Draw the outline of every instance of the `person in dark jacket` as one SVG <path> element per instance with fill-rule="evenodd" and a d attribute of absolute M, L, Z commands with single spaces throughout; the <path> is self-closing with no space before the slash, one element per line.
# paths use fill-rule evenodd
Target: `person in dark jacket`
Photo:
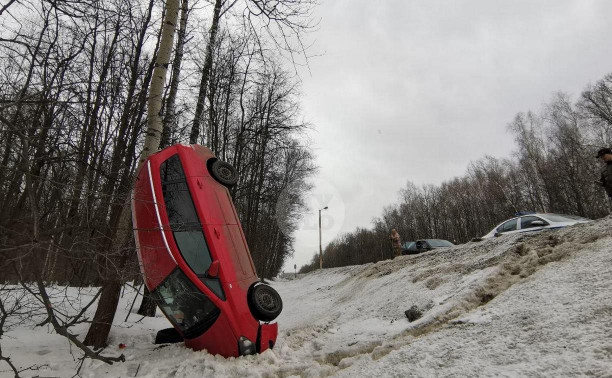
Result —
<path fill-rule="evenodd" d="M 598 152 L 596 157 L 606 164 L 604 168 L 601 173 L 601 177 L 599 182 L 601 186 L 605 188 L 607 195 L 612 199 L 612 149 L 608 148 L 601 148 Z"/>

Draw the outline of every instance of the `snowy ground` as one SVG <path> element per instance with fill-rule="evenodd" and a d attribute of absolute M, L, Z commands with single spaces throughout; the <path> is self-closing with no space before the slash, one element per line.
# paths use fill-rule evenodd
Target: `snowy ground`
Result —
<path fill-rule="evenodd" d="M 275 348 L 260 355 L 228 359 L 186 349 L 182 344 L 158 346 L 152 344 L 156 330 L 169 326 L 163 317 L 142 319 L 134 313 L 124 322 L 134 291 L 125 290 L 112 332 L 107 355 L 125 354 L 127 362 L 110 365 L 87 359 L 79 373 L 85 377 L 191 377 L 222 376 L 238 377 L 407 376 L 585 376 L 612 377 L 612 217 L 603 220 L 556 231 L 508 236 L 414 256 L 406 256 L 373 264 L 322 270 L 292 280 L 272 283 L 284 300 L 284 310 L 279 319 L 279 336 Z M 2 348 L 18 367 L 37 365 L 38 370 L 23 372 L 25 376 L 72 376 L 76 372 L 79 353 L 65 339 L 52 333 L 46 326 L 35 328 L 32 320 L 16 327 L 1 340 Z M 424 315 L 411 323 L 403 313 L 415 305 Z M 0 376 L 12 377 L 6 365 L 0 362 Z M 87 327 L 76 328 L 84 333 Z M 127 346 L 119 350 L 120 342 Z"/>

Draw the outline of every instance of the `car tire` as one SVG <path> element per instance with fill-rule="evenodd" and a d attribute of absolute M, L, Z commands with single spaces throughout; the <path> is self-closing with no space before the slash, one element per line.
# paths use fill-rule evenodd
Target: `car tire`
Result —
<path fill-rule="evenodd" d="M 266 322 L 269 322 L 273 320 L 281 313 L 283 305 L 282 300 L 277 291 L 270 286 L 265 284 L 259 284 L 252 287 L 251 288 L 248 293 L 248 301 L 249 307 L 254 317 L 258 320 Z"/>
<path fill-rule="evenodd" d="M 184 341 L 183 337 L 180 334 L 175 328 L 166 328 L 168 329 L 163 329 L 157 332 L 154 344 L 159 344 L 178 343 Z"/>
<path fill-rule="evenodd" d="M 220 160 L 214 160 L 209 166 L 209 171 L 213 178 L 220 183 L 228 187 L 235 185 L 238 181 L 238 173 L 236 169 L 230 164 Z"/>

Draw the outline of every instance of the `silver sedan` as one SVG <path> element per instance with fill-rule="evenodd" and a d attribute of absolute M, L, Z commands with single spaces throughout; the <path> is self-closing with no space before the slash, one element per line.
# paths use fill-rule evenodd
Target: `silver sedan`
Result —
<path fill-rule="evenodd" d="M 551 229 L 560 228 L 580 223 L 585 223 L 591 221 L 590 219 L 572 215 L 557 214 L 551 213 L 523 213 L 518 216 L 509 220 L 505 221 L 497 226 L 481 238 L 484 239 L 513 233 L 539 231 L 545 229 Z"/>

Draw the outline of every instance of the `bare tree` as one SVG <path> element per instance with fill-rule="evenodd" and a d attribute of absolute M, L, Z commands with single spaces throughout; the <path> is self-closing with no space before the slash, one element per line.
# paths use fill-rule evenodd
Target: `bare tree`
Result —
<path fill-rule="evenodd" d="M 209 32 L 209 39 L 207 45 L 205 58 L 201 76 L 198 98 L 195 111 L 193 125 L 190 133 L 189 142 L 193 144 L 198 142 L 198 138 L 200 134 L 200 128 L 201 120 L 204 109 L 204 102 L 206 98 L 208 83 L 212 67 L 213 53 L 213 49 L 216 43 L 221 13 L 221 8 L 224 2 L 221 0 L 215 0 L 214 8 L 211 26 Z"/>
<path fill-rule="evenodd" d="M 216 44 L 220 20 L 225 13 L 237 8 L 242 12 L 241 17 L 256 38 L 259 50 L 263 55 L 264 47 L 263 37 L 267 37 L 279 50 L 287 52 L 296 66 L 295 54 L 299 54 L 308 59 L 306 50 L 309 46 L 304 43 L 304 34 L 316 27 L 312 19 L 312 11 L 317 3 L 313 0 L 245 0 L 242 7 L 236 6 L 237 0 L 228 3 L 222 0 L 215 0 L 215 3 L 204 62 L 202 70 L 197 103 L 189 139 L 189 143 L 197 143 L 201 132 L 201 126 L 207 92 L 212 69 L 213 53 Z"/>
<path fill-rule="evenodd" d="M 162 119 L 160 113 L 162 105 L 162 96 L 168 68 L 170 62 L 179 6 L 178 0 L 167 0 L 165 14 L 161 31 L 161 39 L 157 55 L 149 92 L 147 117 L 148 123 L 147 131 L 142 152 L 138 164 L 139 168 L 149 155 L 157 151 L 159 147 L 163 128 Z M 110 278 L 103 287 L 97 309 L 84 343 L 98 348 L 105 347 L 117 306 L 122 283 L 120 275 Z M 131 214 L 128 201 L 120 210 L 117 232 L 112 240 L 116 248 L 124 249 L 129 242 L 131 235 Z M 125 262 L 127 251 L 123 250 L 116 265 L 121 266 Z"/>
<path fill-rule="evenodd" d="M 171 144 L 171 140 L 177 128 L 176 99 L 179 87 L 181 67 L 187 36 L 187 24 L 190 10 L 188 0 L 181 0 L 181 11 L 180 24 L 177 38 L 176 49 L 172 66 L 172 73 L 168 95 L 165 104 L 165 113 L 163 121 L 164 126 L 160 143 L 160 148 L 164 148 Z"/>

